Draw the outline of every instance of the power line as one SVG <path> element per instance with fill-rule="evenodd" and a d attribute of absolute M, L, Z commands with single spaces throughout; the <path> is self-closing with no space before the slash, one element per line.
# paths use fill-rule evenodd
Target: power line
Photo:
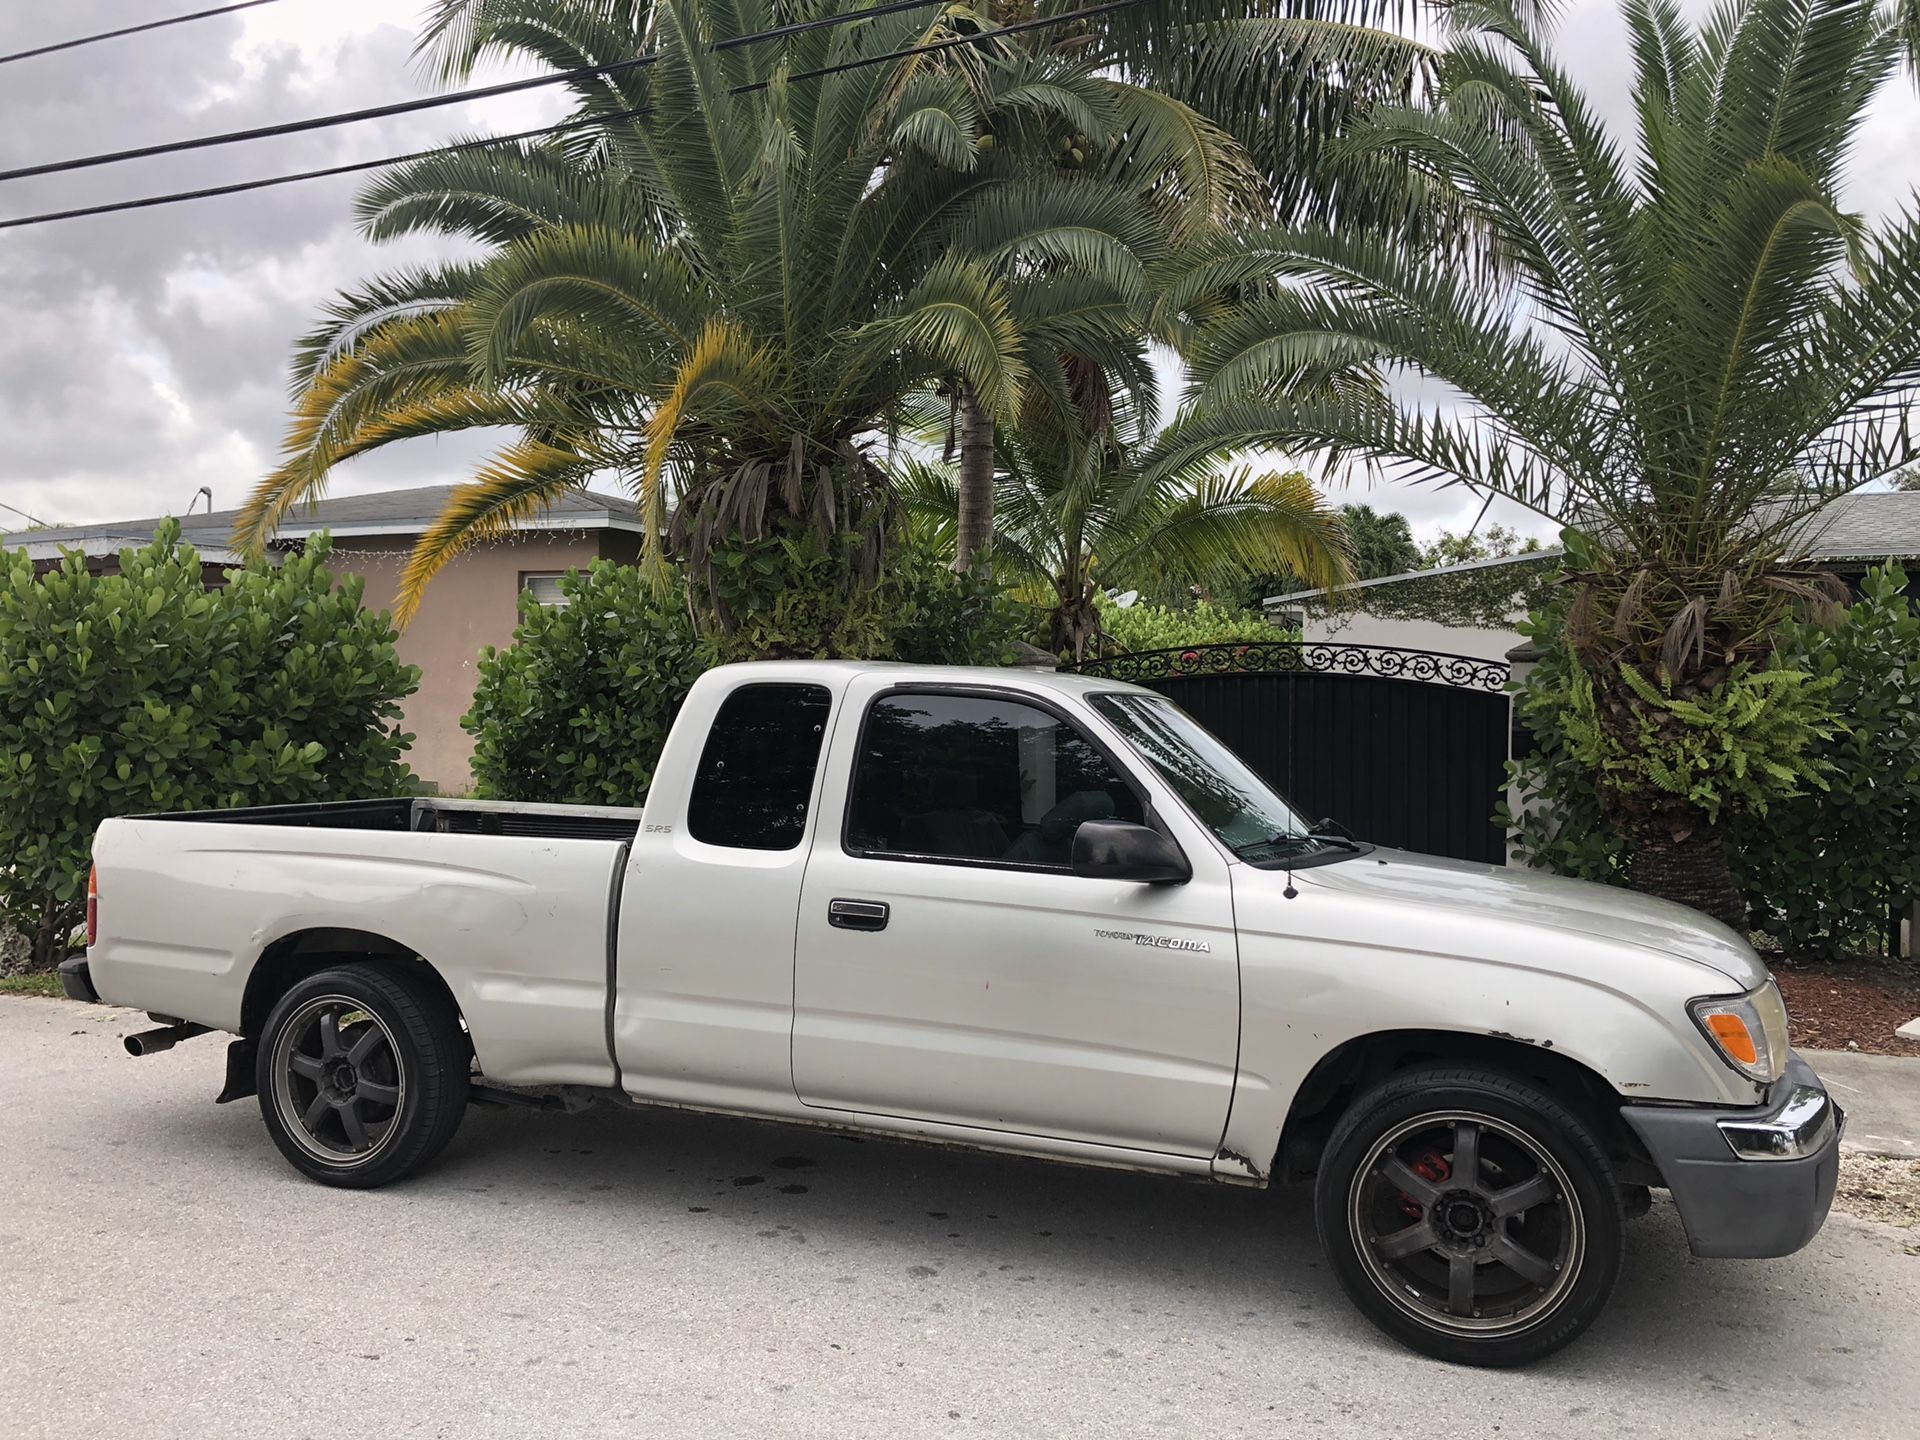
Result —
<path fill-rule="evenodd" d="M 366 122 L 629 72 L 658 62 L 657 52 L 603 65 L 583 67 L 344 112 L 43 163 L 0 171 L 0 182 L 63 173 L 125 162 Z M 714 45 L 714 50 L 728 50 L 823 28 L 929 6 L 944 0 L 892 0 L 869 7 L 734 37 Z"/>
<path fill-rule="evenodd" d="M 651 106 L 578 118 L 528 130 L 442 145 L 415 152 L 179 192 L 77 208 L 0 221 L 1 230 L 242 193 L 294 183 L 383 168 L 437 156 L 538 138 L 650 113 Z"/>
<path fill-rule="evenodd" d="M 151 21 L 0 56 L 0 65 L 78 48 L 105 41 L 240 11 L 275 2 L 275 0 L 241 0 L 241 2 Z"/>
<path fill-rule="evenodd" d="M 526 140 L 652 114 L 655 108 L 650 105 L 598 115 L 587 116 L 519 132 L 444 145 L 410 153 L 221 185 L 39 214 L 0 221 L 0 230 L 223 196 L 408 163 L 426 158 Z M 929 53 L 935 53 L 1132 8 L 1153 0 L 1110 0 L 1096 5 L 1050 17 L 1043 17 L 791 74 L 789 82 L 822 78 Z M 729 94 L 740 95 L 767 89 L 771 82 L 759 81 L 730 88 Z M 865 12 L 855 11 L 838 19 L 860 19 Z M 623 65 L 651 62 L 658 57 L 650 56 Z"/>
<path fill-rule="evenodd" d="M 104 165 L 305 132 L 390 117 L 595 77 L 626 72 L 655 63 L 659 56 L 650 54 L 604 66 L 586 67 L 384 105 L 212 135 L 0 171 L 0 182 L 97 167 Z"/>
<path fill-rule="evenodd" d="M 889 3 L 878 4 L 854 12 L 826 16 L 779 26 L 763 31 L 719 41 L 712 48 L 716 51 L 727 51 L 764 40 L 785 38 L 840 24 L 848 20 L 873 18 L 948 3 L 948 0 L 889 0 Z"/>

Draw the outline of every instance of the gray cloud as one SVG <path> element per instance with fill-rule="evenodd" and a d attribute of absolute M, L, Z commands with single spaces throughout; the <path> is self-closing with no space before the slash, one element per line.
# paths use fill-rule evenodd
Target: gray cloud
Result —
<path fill-rule="evenodd" d="M 212 485 L 220 505 L 234 504 L 274 460 L 285 416 L 285 367 L 290 345 L 331 292 L 375 271 L 430 254 L 428 245 L 372 247 L 355 236 L 348 217 L 357 180 L 346 177 L 193 204 L 0 233 L 0 500 L 55 520 L 84 521 L 181 508 L 199 485 Z M 0 69 L 0 168 L 365 105 L 425 91 L 409 59 L 414 8 L 382 0 L 296 0 Z M 419 149 L 459 132 L 520 128 L 557 114 L 558 98 L 544 95 L 0 186 L 0 217 Z M 1561 54 L 1624 141 L 1630 116 L 1630 61 L 1615 0 L 1572 0 L 1561 23 Z M 1907 85 L 1892 87 L 1874 115 L 1847 200 L 1874 214 L 1908 203 L 1920 162 L 1920 104 Z M 403 445 L 342 470 L 337 492 L 463 478 L 486 448 L 478 436 Z M 62 4 L 0 6 L 0 53 L 113 27 L 142 14 L 127 0 L 62 0 Z M 1371 483 L 1361 475 L 1327 477 L 1330 496 L 1404 510 L 1423 534 L 1473 523 L 1482 499 L 1463 490 Z M 1551 527 L 1499 501 L 1487 518 L 1547 535 Z"/>
<path fill-rule="evenodd" d="M 111 518 L 183 507 L 198 485 L 211 484 L 221 505 L 236 503 L 274 460 L 284 419 L 289 346 L 330 293 L 359 276 L 430 253 L 427 243 L 373 248 L 353 233 L 348 215 L 357 181 L 346 177 L 228 198 L 0 233 L 0 500 L 55 521 Z M 378 20 L 341 30 L 336 8 L 301 5 L 307 36 L 257 43 L 233 16 L 6 67 L 0 88 L 0 168 L 253 125 L 423 93 L 408 61 L 411 30 Z M 24 214 L 406 151 L 494 122 L 520 123 L 497 107 L 484 115 L 469 107 L 0 186 L 0 215 Z M 467 474 L 485 446 L 475 440 L 413 445 L 340 473 L 339 492 L 447 480 Z M 86 2 L 0 12 L 0 52 L 125 23 L 126 5 Z"/>

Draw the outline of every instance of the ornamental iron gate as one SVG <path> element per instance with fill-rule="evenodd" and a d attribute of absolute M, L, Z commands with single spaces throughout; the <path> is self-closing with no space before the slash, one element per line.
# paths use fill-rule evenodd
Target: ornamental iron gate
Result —
<path fill-rule="evenodd" d="M 1387 846 L 1476 861 L 1505 863 L 1505 839 L 1492 814 L 1504 793 L 1510 724 L 1506 662 L 1389 647 L 1280 641 L 1203 646 L 1123 655 L 1066 668 L 1146 686 L 1167 696 L 1219 736 L 1311 820 L 1332 819 L 1360 839 Z"/>

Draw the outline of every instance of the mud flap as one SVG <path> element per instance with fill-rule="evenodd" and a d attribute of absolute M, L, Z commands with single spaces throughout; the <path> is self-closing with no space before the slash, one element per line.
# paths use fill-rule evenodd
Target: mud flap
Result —
<path fill-rule="evenodd" d="M 257 1094 L 256 1073 L 257 1041 L 247 1038 L 239 1038 L 230 1043 L 226 1055 L 226 1076 L 224 1086 L 214 1103 L 223 1104 Z"/>

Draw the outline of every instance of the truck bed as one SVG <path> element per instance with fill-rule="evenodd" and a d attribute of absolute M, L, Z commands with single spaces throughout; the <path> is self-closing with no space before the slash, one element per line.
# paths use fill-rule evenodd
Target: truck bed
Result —
<path fill-rule="evenodd" d="M 159 814 L 137 817 L 150 820 L 348 830 L 468 834 L 631 841 L 638 833 L 642 810 L 615 807 L 464 800 L 418 797 L 250 807 Z"/>

